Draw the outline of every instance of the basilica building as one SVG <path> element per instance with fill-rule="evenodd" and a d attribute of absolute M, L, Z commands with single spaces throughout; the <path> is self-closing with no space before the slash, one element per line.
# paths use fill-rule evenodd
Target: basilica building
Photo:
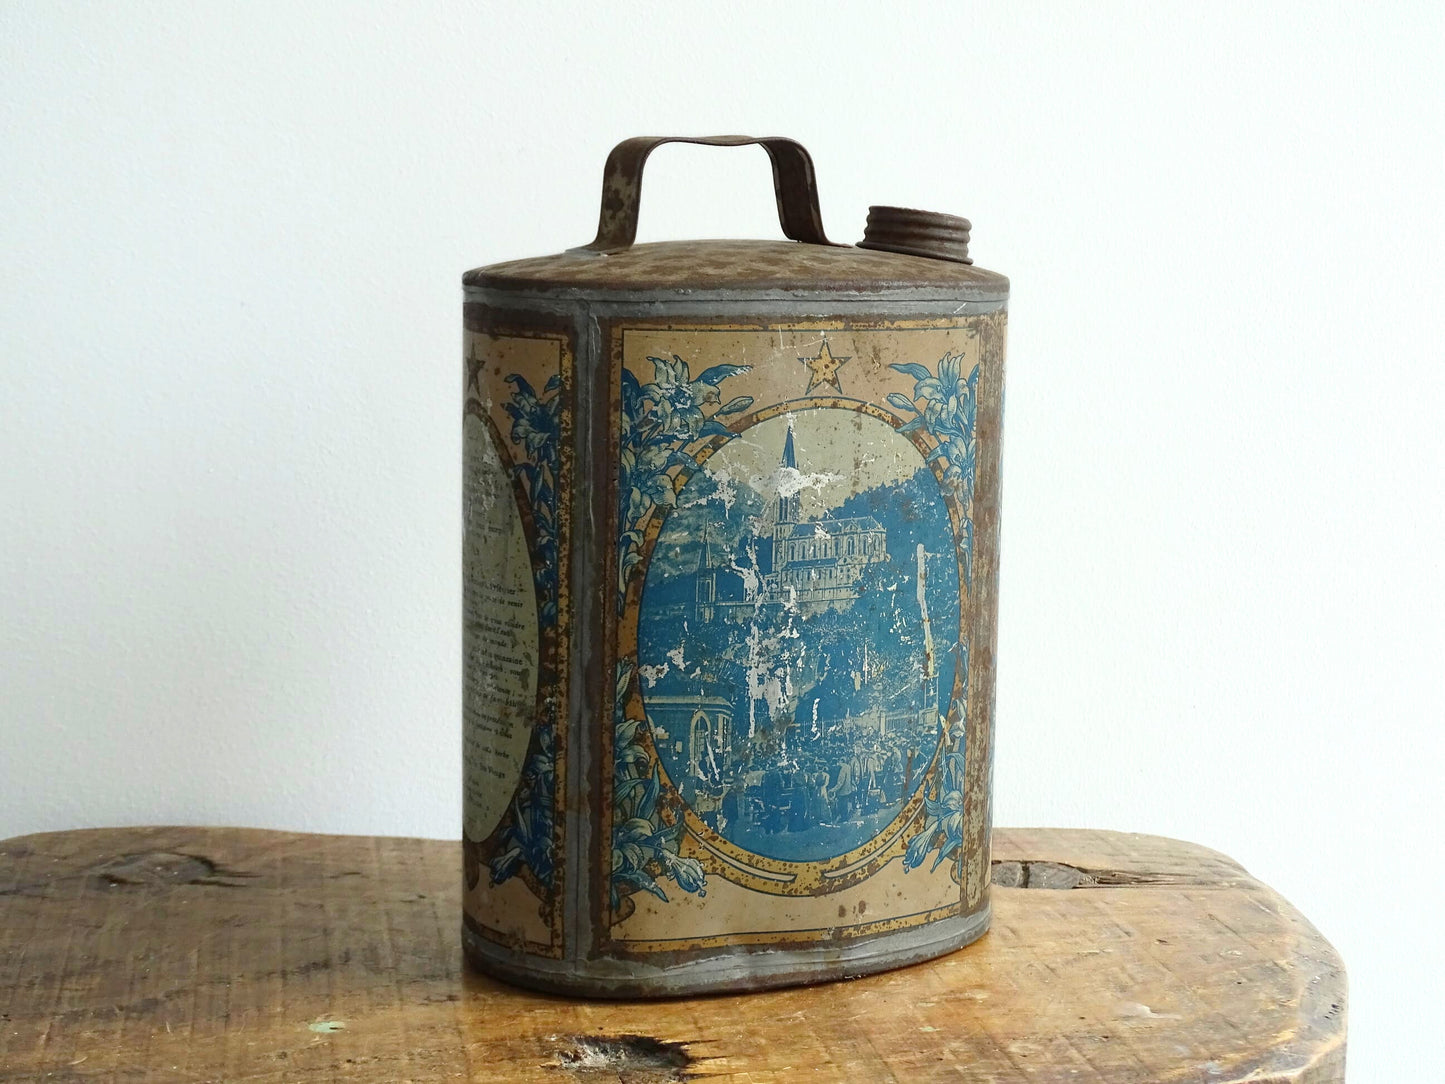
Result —
<path fill-rule="evenodd" d="M 887 531 L 872 517 L 801 519 L 799 498 L 795 492 L 780 495 L 775 503 L 770 543 L 760 554 L 762 600 L 812 610 L 843 603 L 843 608 L 859 597 L 858 584 L 868 566 L 887 559 Z M 796 477 L 798 470 L 793 431 L 790 425 L 781 458 L 782 478 Z"/>
<path fill-rule="evenodd" d="M 745 622 L 759 605 L 781 607 L 814 614 L 828 608 L 847 610 L 861 595 L 861 580 L 870 566 L 889 560 L 887 530 L 872 516 L 803 518 L 798 490 L 788 487 L 800 477 L 793 431 L 790 426 L 778 466 L 782 492 L 775 498 L 764 522 L 737 553 L 720 553 L 707 536 L 696 560 L 695 616 L 704 623 L 718 617 Z"/>

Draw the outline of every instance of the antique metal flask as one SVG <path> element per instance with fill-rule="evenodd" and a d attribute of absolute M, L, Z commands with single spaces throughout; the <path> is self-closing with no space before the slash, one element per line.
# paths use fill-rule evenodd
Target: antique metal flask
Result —
<path fill-rule="evenodd" d="M 784 241 L 714 240 L 634 245 L 644 160 L 667 137 L 625 140 L 608 157 L 597 239 L 564 254 L 487 266 L 464 275 L 464 946 L 476 967 L 528 986 L 600 996 L 644 996 L 768 987 L 858 975 L 928 958 L 966 944 L 987 930 L 1001 414 L 1008 279 L 970 264 L 966 219 L 874 206 L 859 246 L 830 244 L 822 228 L 811 157 L 792 139 L 717 137 L 682 142 L 764 146 L 771 159 Z"/>

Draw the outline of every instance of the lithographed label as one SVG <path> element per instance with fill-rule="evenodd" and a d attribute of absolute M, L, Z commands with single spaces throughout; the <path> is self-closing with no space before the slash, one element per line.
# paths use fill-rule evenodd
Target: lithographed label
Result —
<path fill-rule="evenodd" d="M 465 835 L 473 840 L 487 839 L 496 828 L 521 778 L 534 720 L 538 662 L 538 615 L 528 543 L 510 478 L 485 424 L 473 415 L 464 420 L 463 738 Z"/>
<path fill-rule="evenodd" d="M 465 917 L 470 928 L 480 935 L 545 955 L 561 955 L 563 839 L 560 799 L 565 778 L 565 684 L 569 606 L 564 554 L 568 545 L 572 352 L 567 334 L 523 325 L 503 329 L 468 306 L 464 431 L 463 660 Z"/>
<path fill-rule="evenodd" d="M 799 942 L 893 930 L 968 912 L 982 893 L 984 765 L 968 763 L 991 707 L 971 693 L 969 656 L 977 610 L 972 589 L 980 366 L 985 350 L 1002 350 L 1002 313 L 934 321 L 708 327 L 683 324 L 629 324 L 611 329 L 618 408 L 615 626 L 618 657 L 610 747 L 607 898 L 599 903 L 614 948 L 673 950 L 743 942 Z"/>

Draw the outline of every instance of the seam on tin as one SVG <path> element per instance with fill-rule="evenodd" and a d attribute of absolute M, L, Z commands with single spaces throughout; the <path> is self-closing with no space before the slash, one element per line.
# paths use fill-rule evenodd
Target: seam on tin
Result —
<path fill-rule="evenodd" d="M 599 998 L 670 997 L 815 984 L 867 975 L 924 962 L 973 943 L 989 931 L 992 909 L 985 895 L 983 906 L 971 913 L 913 928 L 906 939 L 897 934 L 870 937 L 839 945 L 823 943 L 814 948 L 765 950 L 704 950 L 684 968 L 651 966 L 635 959 L 596 958 L 568 966 L 568 962 L 511 954 L 463 927 L 463 940 L 471 966 L 506 979 L 565 994 Z M 827 965 L 832 971 L 819 971 L 819 965 Z"/>

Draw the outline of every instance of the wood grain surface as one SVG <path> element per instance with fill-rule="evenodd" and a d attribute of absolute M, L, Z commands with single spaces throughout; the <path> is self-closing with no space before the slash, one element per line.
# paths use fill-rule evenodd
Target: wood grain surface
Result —
<path fill-rule="evenodd" d="M 760 994 L 650 1002 L 589 1002 L 523 992 L 464 970 L 459 945 L 459 847 L 448 841 L 303 835 L 241 829 L 139 828 L 39 834 L 0 842 L 0 1081 L 385 1081 L 651 1082 L 674 1081 L 1340 1081 L 1345 1073 L 1345 975 L 1335 951 L 1289 904 L 1226 857 L 1194 845 L 1155 837 L 1093 831 L 1000 829 L 994 835 L 993 930 L 977 944 L 936 961 L 864 979 Z"/>

